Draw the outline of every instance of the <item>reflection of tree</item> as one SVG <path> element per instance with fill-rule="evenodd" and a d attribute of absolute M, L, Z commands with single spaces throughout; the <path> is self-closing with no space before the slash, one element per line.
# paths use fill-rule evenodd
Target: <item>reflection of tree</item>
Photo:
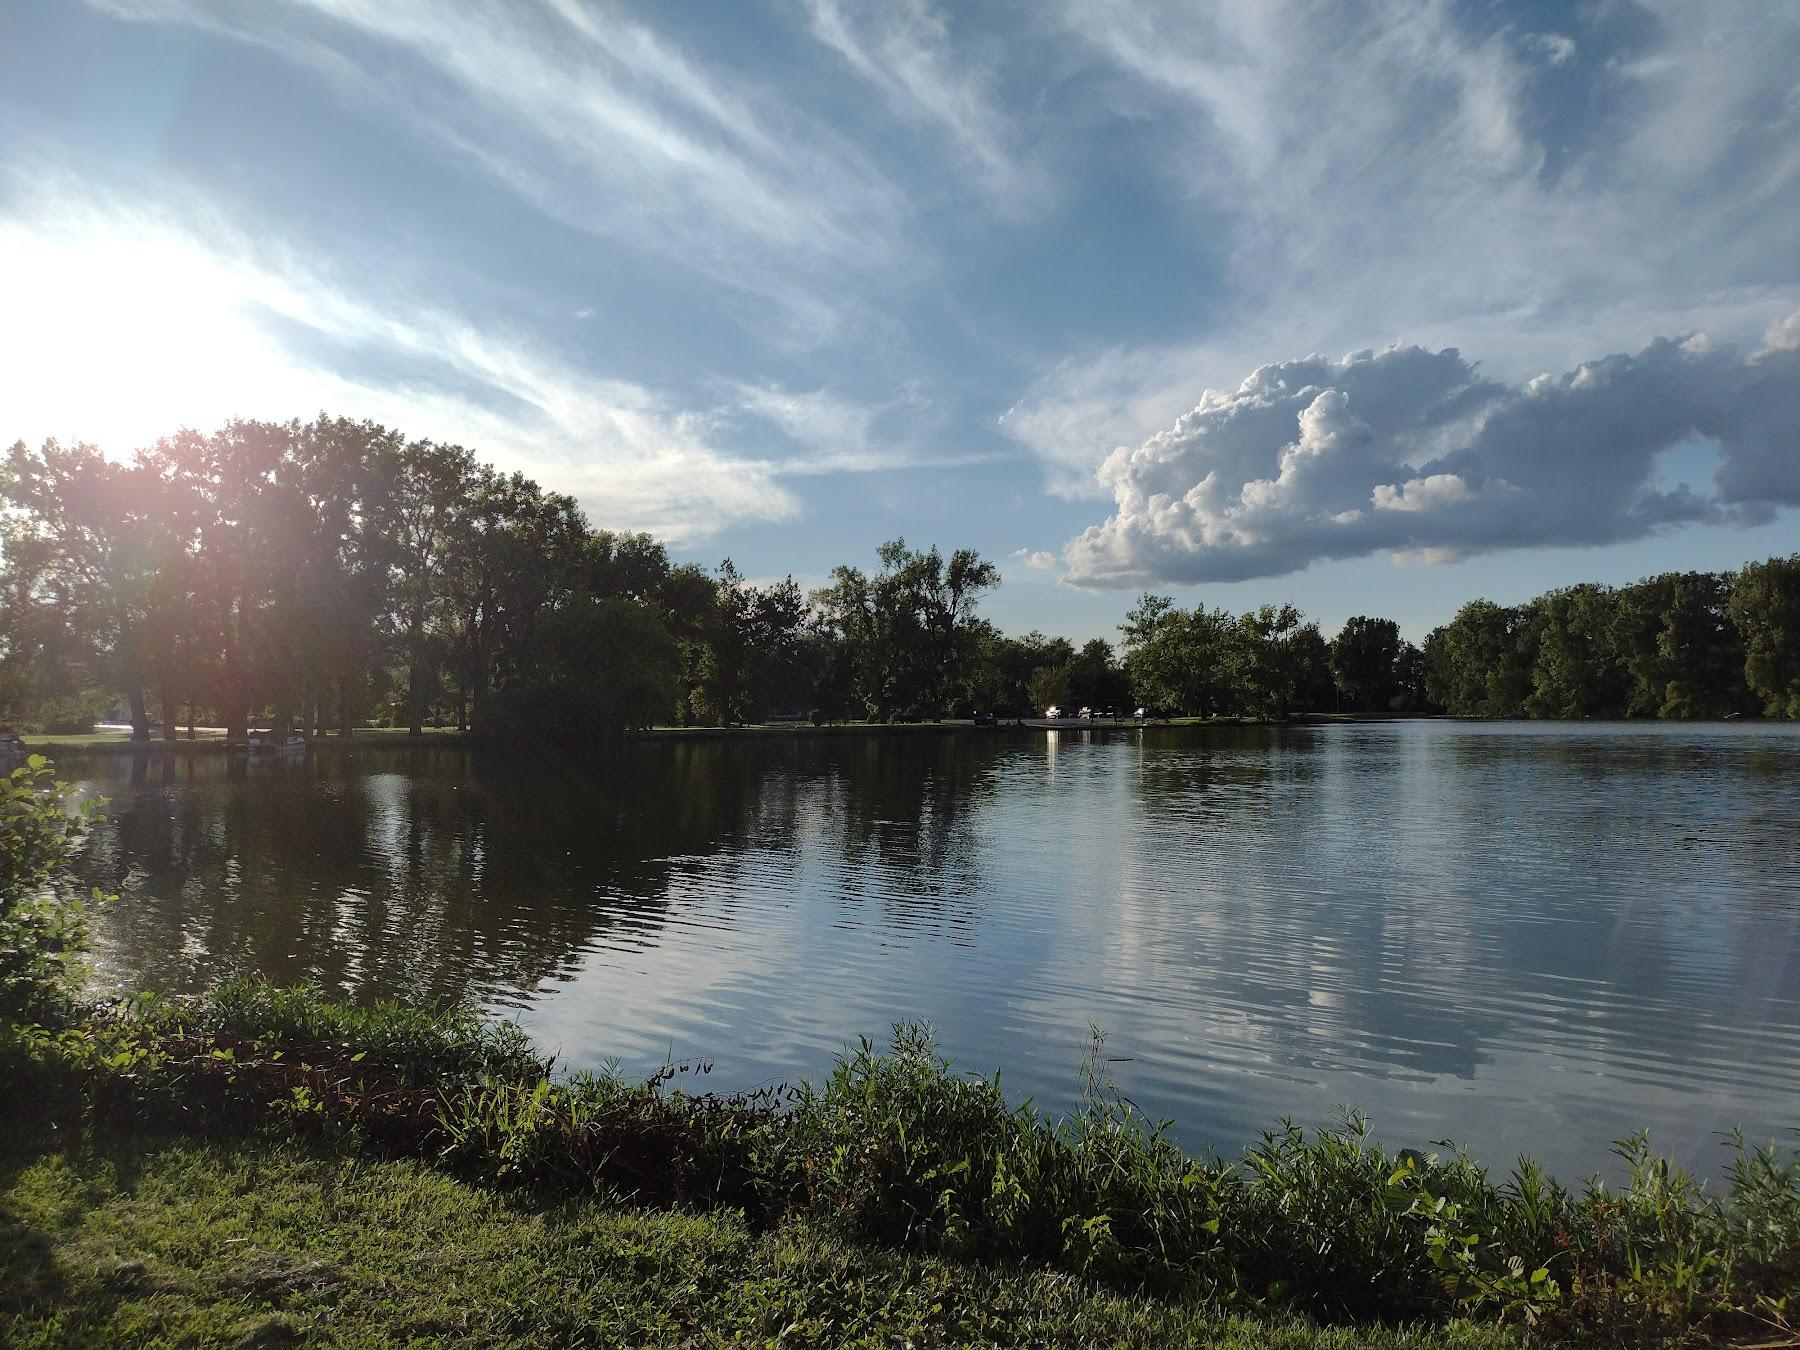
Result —
<path fill-rule="evenodd" d="M 578 771 L 481 767 L 462 752 L 408 750 L 260 764 L 196 757 L 128 778 L 111 763 L 94 766 L 113 805 L 84 853 L 88 881 L 124 896 L 101 920 L 102 956 L 123 983 L 168 988 L 253 969 L 279 979 L 311 979 L 356 995 L 520 997 L 571 970 L 580 953 L 613 929 L 630 929 L 639 941 L 662 925 L 673 867 L 754 832 L 766 843 L 793 839 L 792 827 L 773 819 L 755 765 L 720 763 L 701 746 L 591 760 Z"/>
<path fill-rule="evenodd" d="M 818 745 L 807 766 L 813 776 L 805 802 L 809 826 L 837 856 L 830 861 L 837 873 L 830 883 L 843 903 L 875 911 L 875 917 L 896 931 L 920 928 L 964 929 L 970 923 L 987 888 L 988 857 L 980 824 L 994 792 L 994 769 L 1006 749 L 1005 737 L 916 736 L 834 738 Z"/>
<path fill-rule="evenodd" d="M 779 743 L 730 741 L 636 747 L 566 767 L 482 761 L 458 751 L 388 750 L 264 763 L 199 756 L 128 769 L 114 760 L 91 766 L 113 806 L 84 853 L 88 882 L 124 895 L 99 923 L 105 968 L 122 983 L 175 989 L 250 970 L 281 979 L 311 979 L 354 996 L 526 998 L 542 983 L 569 976 L 589 947 L 652 942 L 674 906 L 699 894 L 751 893 L 777 853 L 815 869 L 805 883 L 895 929 L 967 926 L 983 876 L 978 820 L 998 740 L 920 735 Z"/>

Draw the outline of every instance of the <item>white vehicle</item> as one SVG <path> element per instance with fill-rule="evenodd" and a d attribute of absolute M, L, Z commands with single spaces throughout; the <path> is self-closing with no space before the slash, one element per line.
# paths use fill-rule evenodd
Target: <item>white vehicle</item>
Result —
<path fill-rule="evenodd" d="M 1059 720 L 1063 715 L 1062 711 L 1059 705 L 1051 705 L 1045 711 L 1044 715 L 1047 720 Z"/>
<path fill-rule="evenodd" d="M 1092 720 L 1094 714 L 1092 708 L 1084 705 L 1079 711 L 1078 716 L 1084 720 Z"/>

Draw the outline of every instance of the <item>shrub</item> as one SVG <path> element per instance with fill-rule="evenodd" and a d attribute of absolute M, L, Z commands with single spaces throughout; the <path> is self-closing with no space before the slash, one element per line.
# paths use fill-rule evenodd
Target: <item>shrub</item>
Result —
<path fill-rule="evenodd" d="M 77 842 L 104 804 L 95 800 L 76 803 L 72 786 L 54 781 L 51 765 L 41 756 L 33 754 L 25 764 L 0 777 L 0 1016 L 11 1019 L 52 1018 L 65 1011 L 69 992 L 80 973 L 86 937 L 81 905 L 66 877 L 66 864 Z"/>

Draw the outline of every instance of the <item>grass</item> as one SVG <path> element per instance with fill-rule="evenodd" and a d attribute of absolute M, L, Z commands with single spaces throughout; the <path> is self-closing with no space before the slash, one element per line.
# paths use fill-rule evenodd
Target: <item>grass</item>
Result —
<path fill-rule="evenodd" d="M 851 1244 L 813 1221 L 760 1230 L 735 1213 L 651 1212 L 588 1201 L 549 1203 L 473 1187 L 420 1164 L 255 1137 L 207 1142 L 138 1135 L 83 1141 L 34 1138 L 10 1124 L 0 1131 L 0 1340 L 11 1346 L 162 1345 L 580 1345 L 989 1345 L 1301 1347 L 1502 1347 L 1507 1338 L 1483 1328 L 1328 1330 L 1297 1319 L 1249 1320 L 1110 1291 L 1042 1270 L 991 1268 Z"/>
<path fill-rule="evenodd" d="M 8 1191 L 11 1262 L 43 1249 L 48 1293 L 15 1310 L 15 1340 L 61 1336 L 59 1320 L 149 1315 L 134 1274 L 118 1311 L 109 1300 L 111 1257 L 78 1258 L 96 1234 L 131 1228 L 127 1253 L 215 1223 L 187 1210 L 220 1202 L 255 1216 L 296 1187 L 289 1246 L 248 1234 L 243 1244 L 309 1271 L 325 1250 L 305 1234 L 393 1229 L 327 1300 L 274 1305 L 232 1292 L 209 1240 L 173 1260 L 184 1317 L 341 1317 L 406 1282 L 382 1251 L 527 1251 L 526 1266 L 457 1266 L 455 1308 L 404 1312 L 477 1341 L 693 1338 L 765 1342 L 791 1323 L 800 1342 L 1182 1343 L 1499 1344 L 1471 1328 L 1534 1328 L 1533 1336 L 1614 1345 L 1800 1341 L 1800 1156 L 1742 1147 L 1723 1191 L 1711 1194 L 1632 1139 L 1621 1144 L 1625 1184 L 1565 1187 L 1526 1162 L 1498 1179 L 1464 1155 L 1386 1151 L 1357 1119 L 1313 1134 L 1281 1124 L 1234 1162 L 1188 1155 L 1106 1084 L 1097 1040 L 1085 1107 L 1063 1120 L 1008 1101 L 996 1081 L 957 1073 L 918 1028 L 898 1028 L 891 1047 L 859 1046 L 821 1084 L 726 1098 L 605 1075 L 558 1078 L 516 1029 L 397 1005 L 345 1008 L 305 991 L 240 982 L 193 1001 L 147 999 L 99 1009 L 60 1028 L 15 1028 L 0 1037 L 0 1083 L 38 1106 L 38 1134 Z M 391 1189 L 434 1196 L 470 1230 L 448 1238 L 426 1202 L 378 1202 Z M 91 1196 L 89 1208 L 49 1223 L 46 1197 Z M 358 1169 L 356 1185 L 326 1186 L 331 1169 Z M 1361 1328 L 1335 1342 L 1312 1321 Z M 364 1321 L 348 1339 L 399 1335 Z M 1412 1340 L 1382 1339 L 1393 1325 L 1422 1328 Z M 149 1195 L 136 1177 L 176 1178 Z M 209 1142 L 169 1143 L 171 1130 Z"/>

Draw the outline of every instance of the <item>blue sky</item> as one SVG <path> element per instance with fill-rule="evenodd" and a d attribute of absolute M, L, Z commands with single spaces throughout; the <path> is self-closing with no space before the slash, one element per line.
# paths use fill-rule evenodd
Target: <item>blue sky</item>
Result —
<path fill-rule="evenodd" d="M 0 14 L 0 437 L 88 439 L 121 456 L 179 425 L 343 412 L 468 445 L 580 498 L 598 524 L 657 530 L 682 557 L 815 584 L 840 560 L 867 564 L 883 538 L 979 548 L 1006 576 L 987 612 L 1006 628 L 1107 636 L 1140 588 L 1237 608 L 1292 598 L 1330 631 L 1353 612 L 1391 614 L 1416 638 L 1475 595 L 1514 601 L 1558 583 L 1739 562 L 1800 547 L 1800 17 L 1793 3 L 1286 4 L 1047 3 L 1015 6 L 791 0 L 625 7 L 561 0 L 442 4 L 427 0 L 10 0 Z"/>

